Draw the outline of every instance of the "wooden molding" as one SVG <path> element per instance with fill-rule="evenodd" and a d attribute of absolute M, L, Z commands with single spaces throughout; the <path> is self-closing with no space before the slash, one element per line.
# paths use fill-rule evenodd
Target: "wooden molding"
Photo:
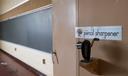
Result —
<path fill-rule="evenodd" d="M 18 7 L 4 14 L 0 15 L 0 20 L 3 20 L 11 17 L 14 16 L 18 15 L 23 13 L 34 9 L 39 8 L 46 5 L 50 4 L 53 2 L 50 0 L 31 0 Z"/>
<path fill-rule="evenodd" d="M 21 2 L 14 5 L 7 9 L 6 7 L 6 9 L 4 8 L 5 9 L 1 11 L 0 14 L 1 15 L 14 9 L 19 6 L 20 6 L 29 1 L 30 0 L 25 0 Z M 8 3 L 10 3 L 9 1 Z M 5 3 L 5 5 L 6 5 L 6 4 Z M 3 6 L 2 5 L 2 7 L 3 7 Z"/>

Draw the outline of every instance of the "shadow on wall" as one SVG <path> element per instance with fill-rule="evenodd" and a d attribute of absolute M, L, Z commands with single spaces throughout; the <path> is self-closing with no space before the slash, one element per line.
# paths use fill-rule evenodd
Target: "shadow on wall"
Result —
<path fill-rule="evenodd" d="M 102 50 L 106 56 L 110 61 L 111 62 L 103 61 L 105 60 L 100 60 L 99 64 L 100 64 L 99 68 L 100 66 L 100 72 L 103 74 L 101 75 L 110 76 L 128 76 L 128 68 L 127 70 L 128 65 L 127 62 L 126 64 L 127 60 L 128 55 L 124 55 L 127 54 L 128 54 L 127 50 L 125 49 L 123 44 L 120 42 L 116 41 L 112 41 L 107 44 L 103 44 L 101 47 Z M 126 67 L 124 67 L 120 66 L 122 65 Z M 125 58 L 126 58 L 126 60 L 124 60 Z"/>
<path fill-rule="evenodd" d="M 128 52 L 126 47 L 122 42 L 118 41 L 106 41 L 108 42 L 103 42 L 105 43 L 99 45 L 101 46 L 97 48 L 101 48 L 102 52 L 105 56 L 106 58 L 101 58 L 101 56 L 99 60 L 99 57 L 97 60 L 97 58 L 93 60 L 94 61 L 88 64 L 79 63 L 81 64 L 79 65 L 91 73 L 95 75 L 98 74 L 98 76 L 100 75 L 103 76 L 128 76 L 128 59 L 127 61 L 128 56 Z M 107 60 L 105 59 L 107 58 Z"/>
<path fill-rule="evenodd" d="M 80 66 L 89 72 L 95 75 L 102 76 L 128 76 L 128 70 L 113 64 L 104 60 L 100 59 L 94 59 L 93 62 L 87 64 L 81 63 L 80 62 Z"/>
<path fill-rule="evenodd" d="M 100 74 L 106 76 L 128 76 L 128 70 L 123 68 L 110 63 L 106 61 L 100 59 L 99 62 L 99 69 L 100 67 L 99 71 L 100 69 Z"/>
<path fill-rule="evenodd" d="M 99 48 L 101 48 L 103 52 L 110 61 L 111 62 L 114 64 L 118 64 L 122 63 L 123 57 L 124 55 L 123 54 L 125 50 L 123 48 L 123 44 L 121 42 L 115 41 L 110 41 L 112 42 L 108 42 L 108 44 L 101 44 L 103 45 Z"/>

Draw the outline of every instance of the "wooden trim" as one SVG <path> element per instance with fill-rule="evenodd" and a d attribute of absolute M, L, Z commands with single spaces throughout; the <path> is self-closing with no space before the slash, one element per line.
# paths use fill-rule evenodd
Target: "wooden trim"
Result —
<path fill-rule="evenodd" d="M 5 21 L 19 17 L 29 14 L 37 12 L 43 10 L 47 9 L 52 7 L 52 4 L 48 4 L 50 5 L 43 6 L 39 8 L 28 11 L 25 12 L 11 17 L 7 18 L 4 19 L 0 21 L 0 22 Z"/>
<path fill-rule="evenodd" d="M 11 17 L 14 16 L 18 15 L 23 13 L 34 9 L 39 8 L 46 5 L 50 4 L 53 2 L 50 0 L 31 0 L 18 7 L 2 15 L 0 15 L 0 20 L 3 20 Z"/>
<path fill-rule="evenodd" d="M 16 5 L 5 11 L 1 13 L 1 15 L 14 9 L 19 6 L 20 6 L 25 3 L 29 1 L 30 0 L 24 0 L 24 1 Z"/>

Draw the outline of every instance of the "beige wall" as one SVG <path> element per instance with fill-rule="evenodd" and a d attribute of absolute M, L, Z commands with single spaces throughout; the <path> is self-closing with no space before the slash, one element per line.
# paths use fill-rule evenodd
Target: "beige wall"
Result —
<path fill-rule="evenodd" d="M 3 14 L 9 11 L 22 4 L 30 0 L 0 0 L 1 6 L 0 10 L 1 8 L 0 14 Z"/>
<path fill-rule="evenodd" d="M 94 25 L 122 25 L 123 27 L 123 40 L 121 41 L 103 41 L 97 42 L 95 43 L 93 48 L 92 49 L 92 56 L 96 58 L 102 59 L 104 61 L 101 61 L 99 68 L 100 69 L 103 76 L 128 76 L 128 45 L 127 47 L 128 41 L 128 22 L 128 4 L 128 0 L 79 0 L 79 26 Z M 80 76 L 94 76 L 96 75 L 92 74 L 86 70 L 82 68 L 81 67 Z"/>
<path fill-rule="evenodd" d="M 1 0 L 0 1 L 0 9 L 1 9 L 2 5 L 1 7 L 2 3 Z M 0 14 L 1 14 L 1 10 L 0 10 Z"/>

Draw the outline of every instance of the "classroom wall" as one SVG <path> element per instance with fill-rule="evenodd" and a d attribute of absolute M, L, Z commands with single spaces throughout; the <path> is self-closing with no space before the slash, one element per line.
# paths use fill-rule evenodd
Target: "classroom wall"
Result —
<path fill-rule="evenodd" d="M 25 46 L 19 44 L 4 40 L 0 40 L 0 48 L 6 52 L 7 53 L 22 61 L 32 67 L 48 76 L 53 76 L 53 66 L 52 57 L 51 53 L 44 52 L 40 51 L 40 50 Z M 22 13 L 22 16 L 24 12 L 25 13 L 27 14 L 31 12 L 43 9 L 47 9 L 49 7 L 50 9 L 51 5 L 48 5 L 52 3 L 51 2 L 50 0 L 30 0 L 30 1 L 10 11 L 1 15 L 0 16 L 0 20 L 2 21 L 6 21 L 11 18 L 11 19 L 21 15 Z M 11 36 L 11 34 L 8 34 L 8 36 Z M 45 60 L 45 64 L 44 62 Z M 34 30 L 33 31 L 34 33 Z"/>
<path fill-rule="evenodd" d="M 96 42 L 92 48 L 92 55 L 93 57 L 101 59 L 99 67 L 100 71 L 103 76 L 128 76 L 128 59 L 127 61 L 128 55 L 128 46 L 127 48 L 128 40 L 128 21 L 128 8 L 127 10 L 128 4 L 127 6 L 128 0 L 79 0 L 79 11 L 79 26 L 89 26 L 87 25 L 94 26 L 100 26 L 111 25 L 115 26 L 118 25 L 122 25 L 123 29 L 123 40 L 121 41 L 102 41 Z M 80 70 L 80 76 L 99 76 L 92 73 L 81 67 Z"/>

